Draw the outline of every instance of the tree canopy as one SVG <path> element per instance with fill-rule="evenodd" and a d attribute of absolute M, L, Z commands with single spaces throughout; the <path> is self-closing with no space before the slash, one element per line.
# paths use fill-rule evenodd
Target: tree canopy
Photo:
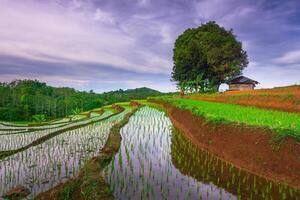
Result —
<path fill-rule="evenodd" d="M 30 120 L 41 121 L 45 120 L 44 118 L 52 119 L 53 118 L 63 117 L 78 112 L 85 111 L 101 107 L 101 106 L 115 103 L 129 101 L 135 99 L 144 99 L 150 96 L 162 95 L 158 91 L 147 88 L 141 88 L 126 90 L 120 90 L 97 94 L 92 91 L 86 92 L 76 91 L 76 89 L 64 87 L 60 88 L 52 87 L 35 80 L 18 80 L 8 83 L 0 83 L 0 120 L 17 121 L 26 121 Z"/>
<path fill-rule="evenodd" d="M 233 30 L 227 30 L 212 21 L 195 28 L 188 29 L 177 38 L 173 52 L 173 61 L 174 63 L 172 75 L 172 80 L 177 82 L 178 87 L 182 90 L 190 89 L 194 91 L 204 91 L 213 88 L 218 89 L 220 85 L 235 76 L 241 74 L 242 70 L 248 65 L 248 60 L 246 51 L 242 47 L 242 43 L 235 38 L 237 37 L 233 34 Z"/>

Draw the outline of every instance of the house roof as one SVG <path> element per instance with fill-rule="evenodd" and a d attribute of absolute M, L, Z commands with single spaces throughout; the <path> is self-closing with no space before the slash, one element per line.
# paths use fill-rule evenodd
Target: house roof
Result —
<path fill-rule="evenodd" d="M 229 84 L 256 84 L 260 83 L 256 81 L 244 76 L 238 76 L 229 81 Z"/>

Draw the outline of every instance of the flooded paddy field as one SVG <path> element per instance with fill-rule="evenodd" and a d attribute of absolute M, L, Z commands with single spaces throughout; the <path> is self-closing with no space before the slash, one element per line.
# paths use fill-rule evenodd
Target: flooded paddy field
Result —
<path fill-rule="evenodd" d="M 116 199 L 299 199 L 300 195 L 298 190 L 291 188 L 284 184 L 275 183 L 253 175 L 235 167 L 204 151 L 200 150 L 192 144 L 177 130 L 173 128 L 170 120 L 164 113 L 152 108 L 144 107 L 131 118 L 128 124 L 121 129 L 122 140 L 120 150 L 115 156 L 111 164 L 105 169 L 103 174 L 111 189 Z"/>
<path fill-rule="evenodd" d="M 69 130 L 95 122 L 106 118 L 113 114 L 111 111 L 106 111 L 101 115 L 93 117 L 78 121 L 71 122 L 57 127 L 48 128 L 48 126 L 53 126 L 51 125 L 35 127 L 34 128 L 30 127 L 30 130 L 24 131 L 0 131 L 0 159 L 27 149 L 48 139 L 51 137 Z M 28 129 L 28 127 L 25 128 Z"/>
<path fill-rule="evenodd" d="M 31 193 L 28 198 L 32 198 L 39 193 L 47 190 L 75 175 L 79 170 L 86 160 L 88 160 L 99 152 L 106 142 L 110 128 L 115 123 L 121 120 L 131 109 L 127 108 L 122 112 L 105 120 L 76 129 L 67 131 L 37 145 L 8 157 L 0 161 L 0 196 L 18 185 L 21 185 L 29 189 Z M 104 117 L 109 115 L 104 114 Z"/>
<path fill-rule="evenodd" d="M 291 199 L 300 199 L 300 191 L 294 188 L 288 187 L 286 184 L 273 182 L 249 173 L 241 169 L 235 167 L 231 164 L 225 161 L 220 159 L 208 152 L 195 147 L 178 129 L 174 129 L 171 141 L 171 146 L 172 162 L 176 168 L 180 170 L 184 174 L 192 177 L 204 183 L 212 183 L 216 185 L 220 188 L 223 188 L 233 194 L 239 199 Z"/>
<path fill-rule="evenodd" d="M 146 106 L 141 108 L 130 118 L 128 123 L 121 129 L 120 134 L 122 138 L 119 151 L 114 155 L 112 160 L 104 170 L 99 172 L 108 184 L 115 199 L 216 199 L 234 199 L 270 199 L 275 200 L 280 199 L 295 200 L 300 199 L 300 191 L 282 183 L 277 183 L 254 175 L 236 167 L 229 163 L 196 146 L 181 132 L 173 126 L 171 121 L 164 112 Z M 85 124 L 90 121 L 103 118 L 105 120 L 63 132 L 25 150 L 6 157 L 0 161 L 0 196 L 18 185 L 22 185 L 30 190 L 29 200 L 40 193 L 44 192 L 77 175 L 87 160 L 99 154 L 99 150 L 104 147 L 111 129 L 114 125 L 119 122 L 133 109 L 127 106 L 124 111 L 111 117 L 112 112 L 107 111 L 100 115 L 94 115 L 92 118 L 76 122 L 76 124 Z M 0 135 L 2 137 L 1 150 L 9 150 L 21 147 L 44 135 L 49 134 L 57 128 L 20 133 L 15 132 L 11 134 Z M 65 126 L 74 126 L 74 124 L 68 124 Z"/>

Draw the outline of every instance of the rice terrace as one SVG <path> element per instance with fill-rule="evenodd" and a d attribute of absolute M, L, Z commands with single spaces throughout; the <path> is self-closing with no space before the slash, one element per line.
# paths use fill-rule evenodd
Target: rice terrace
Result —
<path fill-rule="evenodd" d="M 161 200 L 300 200 L 300 36 L 300 3 L 296 0 L 280 1 L 262 0 L 171 1 L 141 0 L 131 1 L 63 0 L 49 1 L 27 0 L 20 2 L 13 0 L 4 0 L 0 9 L 0 200 L 107 200 L 111 199 L 130 200 L 148 199 Z"/>

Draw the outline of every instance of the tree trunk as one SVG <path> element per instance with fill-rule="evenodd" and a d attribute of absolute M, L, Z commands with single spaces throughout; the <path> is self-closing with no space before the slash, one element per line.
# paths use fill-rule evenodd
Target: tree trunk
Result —
<path fill-rule="evenodd" d="M 218 83 L 216 87 L 216 89 L 217 91 L 215 92 L 219 92 L 220 86 L 222 84 Z"/>
<path fill-rule="evenodd" d="M 180 97 L 183 97 L 185 95 L 184 90 L 182 87 L 180 90 Z"/>

